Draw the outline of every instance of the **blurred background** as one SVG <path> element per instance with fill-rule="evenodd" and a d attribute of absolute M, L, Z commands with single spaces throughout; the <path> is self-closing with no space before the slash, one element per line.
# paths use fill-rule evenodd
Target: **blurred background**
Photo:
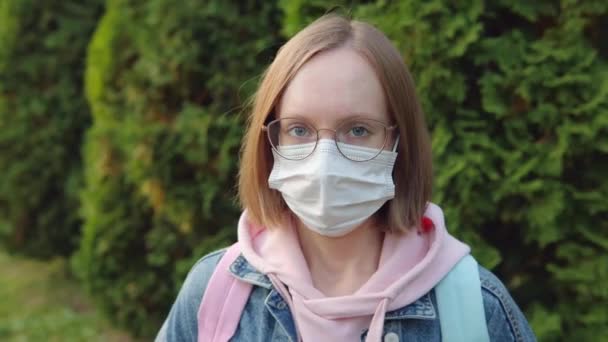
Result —
<path fill-rule="evenodd" d="M 205 254 L 234 241 L 239 211 L 235 196 L 239 146 L 247 113 L 247 102 L 280 45 L 309 22 L 338 5 L 340 13 L 373 23 L 390 37 L 413 72 L 431 131 L 435 166 L 434 201 L 444 208 L 449 231 L 472 246 L 474 257 L 501 277 L 526 314 L 541 341 L 608 341 L 608 81 L 608 2 L 604 0 L 493 0 L 313 1 L 291 0 L 260 1 L 168 0 L 0 0 L 0 341 L 123 341 L 150 340 L 159 328 L 190 267 Z"/>

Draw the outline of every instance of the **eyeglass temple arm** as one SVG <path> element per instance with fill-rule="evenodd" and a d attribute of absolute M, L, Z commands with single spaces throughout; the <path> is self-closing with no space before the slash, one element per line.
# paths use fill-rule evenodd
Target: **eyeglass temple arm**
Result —
<path fill-rule="evenodd" d="M 397 135 L 397 138 L 394 144 L 392 151 L 395 152 L 396 152 L 400 139 L 400 135 Z M 396 125 L 394 125 L 392 126 L 386 128 L 392 131 L 395 130 L 398 126 Z"/>

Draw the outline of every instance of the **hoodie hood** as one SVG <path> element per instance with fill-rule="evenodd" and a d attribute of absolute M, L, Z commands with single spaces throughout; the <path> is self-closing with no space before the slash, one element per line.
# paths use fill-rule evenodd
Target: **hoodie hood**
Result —
<path fill-rule="evenodd" d="M 301 250 L 294 224 L 289 223 L 285 226 L 272 229 L 254 226 L 249 223 L 246 210 L 241 216 L 238 229 L 238 239 L 241 246 L 243 256 L 257 269 L 268 276 L 276 289 L 281 294 L 288 304 L 294 317 L 300 341 L 312 341 L 329 340 L 346 341 L 359 340 L 361 332 L 369 327 L 366 342 L 377 342 L 381 340 L 385 313 L 405 306 L 412 303 L 430 291 L 456 265 L 459 260 L 470 252 L 470 248 L 450 235 L 446 230 L 443 213 L 438 206 L 429 203 L 424 215 L 434 223 L 434 229 L 427 233 L 416 234 L 414 230 L 407 234 L 385 233 L 378 269 L 361 288 L 351 295 L 335 297 L 327 297 L 320 291 L 314 287 L 308 266 Z"/>

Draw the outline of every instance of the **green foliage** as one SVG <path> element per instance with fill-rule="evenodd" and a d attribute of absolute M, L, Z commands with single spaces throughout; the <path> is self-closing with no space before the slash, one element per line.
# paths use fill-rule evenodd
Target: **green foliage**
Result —
<path fill-rule="evenodd" d="M 189 268 L 202 254 L 234 240 L 238 211 L 235 201 L 235 175 L 243 124 L 240 106 L 255 88 L 257 76 L 273 55 L 277 46 L 278 12 L 272 3 L 208 1 L 204 3 L 192 0 L 177 2 L 165 0 L 139 1 L 110 0 L 89 47 L 86 72 L 86 94 L 93 113 L 94 123 L 87 135 L 84 152 L 86 161 L 85 180 L 86 187 L 82 194 L 82 214 L 85 222 L 80 251 L 72 261 L 101 308 L 118 323 L 145 337 L 156 332 Z"/>
<path fill-rule="evenodd" d="M 84 52 L 96 22 L 96 18 L 101 12 L 101 0 L 91 0 L 78 2 L 17 0 L 2 0 L 0 4 L 0 243 L 12 250 L 42 257 L 57 254 L 68 255 L 78 243 L 80 221 L 77 214 L 78 202 L 77 194 L 82 176 L 79 148 L 84 130 L 89 125 L 90 117 L 81 89 Z"/>
<path fill-rule="evenodd" d="M 353 8 L 360 3 L 371 2 L 368 0 L 341 0 L 330 2 L 319 0 L 279 0 L 278 4 L 283 13 L 282 27 L 281 32 L 284 36 L 288 38 L 294 35 L 300 30 L 308 24 L 323 15 L 329 13 L 337 13 L 346 17 L 351 17 Z"/>

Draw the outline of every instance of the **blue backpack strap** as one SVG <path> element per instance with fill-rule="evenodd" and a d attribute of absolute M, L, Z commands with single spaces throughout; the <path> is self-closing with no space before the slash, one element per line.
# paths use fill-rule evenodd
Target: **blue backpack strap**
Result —
<path fill-rule="evenodd" d="M 477 261 L 471 256 L 467 255 L 460 260 L 456 265 L 442 280 L 435 288 L 435 292 L 437 300 L 442 338 L 442 342 L 490 342 L 486 321 Z"/>

